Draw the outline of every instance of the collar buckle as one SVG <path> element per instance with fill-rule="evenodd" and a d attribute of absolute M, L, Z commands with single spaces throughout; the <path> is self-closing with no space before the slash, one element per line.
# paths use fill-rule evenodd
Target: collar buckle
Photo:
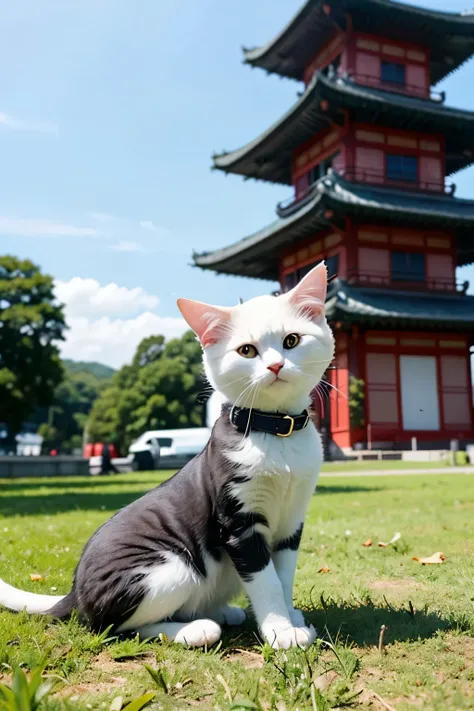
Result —
<path fill-rule="evenodd" d="M 291 416 L 287 415 L 282 419 L 286 420 L 290 420 L 290 427 L 288 432 L 286 433 L 276 433 L 278 437 L 286 437 L 290 436 L 293 432 L 295 424 L 295 419 Z"/>

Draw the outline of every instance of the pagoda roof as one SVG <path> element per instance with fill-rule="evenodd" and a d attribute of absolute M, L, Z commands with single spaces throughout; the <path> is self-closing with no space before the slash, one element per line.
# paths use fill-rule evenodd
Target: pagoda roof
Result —
<path fill-rule="evenodd" d="M 347 15 L 351 15 L 353 28 L 357 31 L 424 46 L 431 48 L 431 80 L 434 85 L 457 68 L 474 53 L 474 14 L 470 12 L 458 13 L 436 11 L 389 0 L 307 0 L 294 17 L 278 35 L 264 46 L 252 49 L 244 49 L 244 62 L 292 79 L 302 80 L 304 69 L 334 31 L 335 26 L 346 29 Z M 323 10 L 323 5 L 331 8 L 328 17 Z"/>
<path fill-rule="evenodd" d="M 414 97 L 356 84 L 351 79 L 338 77 L 330 78 L 316 71 L 313 78 L 300 98 L 287 113 L 259 136 L 238 150 L 213 156 L 214 169 L 277 183 L 291 184 L 291 167 L 293 151 L 326 127 L 330 121 L 341 122 L 341 109 L 350 109 L 352 120 L 394 128 L 446 134 L 446 168 L 449 175 L 471 164 L 474 159 L 474 112 L 445 106 L 439 101 Z M 321 110 L 321 100 L 328 101 L 327 111 Z"/>
<path fill-rule="evenodd" d="M 345 215 L 364 222 L 440 229 L 445 228 L 455 230 L 457 239 L 458 266 L 474 263 L 474 200 L 461 199 L 450 196 L 392 189 L 349 182 L 332 173 L 317 181 L 305 200 L 295 204 L 294 209 L 265 228 L 231 245 L 212 252 L 205 252 L 193 255 L 194 263 L 201 268 L 223 273 L 259 278 L 277 281 L 279 277 L 279 255 L 283 249 L 300 240 L 313 237 L 319 231 L 340 223 L 343 228 Z M 326 216 L 329 210 L 331 214 L 330 222 Z"/>
<path fill-rule="evenodd" d="M 332 282 L 326 305 L 326 316 L 331 321 L 342 320 L 345 324 L 350 323 L 364 324 L 372 326 L 382 325 L 386 327 L 389 319 L 394 327 L 404 327 L 423 326 L 434 330 L 448 327 L 456 330 L 465 330 L 474 326 L 474 296 L 459 293 L 443 294 L 430 292 L 397 291 L 371 287 L 358 287 L 348 284 L 342 280 L 337 279 Z"/>

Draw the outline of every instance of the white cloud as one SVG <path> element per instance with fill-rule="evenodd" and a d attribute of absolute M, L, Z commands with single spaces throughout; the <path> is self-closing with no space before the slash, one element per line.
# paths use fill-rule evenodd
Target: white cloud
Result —
<path fill-rule="evenodd" d="M 163 317 L 146 310 L 135 318 L 127 319 L 104 317 L 94 320 L 83 317 L 66 318 L 70 328 L 67 334 L 67 340 L 61 347 L 63 357 L 78 360 L 95 360 L 116 368 L 132 360 L 137 346 L 143 338 L 157 334 L 163 334 L 168 338 L 178 336 L 188 330 L 185 322 L 181 318 Z"/>
<path fill-rule="evenodd" d="M 55 292 L 58 300 L 66 305 L 66 312 L 68 316 L 73 317 L 105 316 L 115 314 L 134 314 L 146 309 L 155 309 L 160 301 L 157 296 L 149 294 L 141 287 L 129 288 L 120 286 L 112 282 L 102 286 L 97 280 L 90 278 L 73 277 L 70 281 L 55 281 Z"/>
<path fill-rule="evenodd" d="M 111 250 L 123 252 L 135 252 L 144 251 L 143 246 L 136 242 L 130 241 L 119 241 L 118 243 L 112 244 L 109 247 Z"/>
<path fill-rule="evenodd" d="M 0 126 L 16 131 L 33 132 L 56 134 L 58 133 L 58 126 L 56 123 L 49 121 L 44 121 L 28 120 L 13 116 L 4 112 L 0 112 Z"/>
<path fill-rule="evenodd" d="M 102 285 L 94 279 L 76 277 L 68 281 L 57 281 L 55 285 L 56 296 L 65 306 L 66 319 L 69 329 L 66 333 L 66 341 L 60 345 L 63 357 L 79 360 L 95 360 L 114 367 L 119 367 L 132 359 L 137 346 L 143 338 L 156 334 L 163 334 L 167 337 L 179 336 L 188 329 L 182 317 L 162 317 L 152 311 L 158 306 L 159 300 L 157 296 L 149 294 L 141 287 L 130 289 L 111 283 Z M 125 314 L 135 314 L 129 318 L 125 318 Z"/>
<path fill-rule="evenodd" d="M 0 234 L 24 236 L 29 237 L 53 237 L 60 236 L 67 237 L 90 236 L 97 236 L 102 234 L 101 231 L 91 227 L 85 227 L 62 223 L 40 218 L 21 218 L 4 216 L 0 216 Z"/>

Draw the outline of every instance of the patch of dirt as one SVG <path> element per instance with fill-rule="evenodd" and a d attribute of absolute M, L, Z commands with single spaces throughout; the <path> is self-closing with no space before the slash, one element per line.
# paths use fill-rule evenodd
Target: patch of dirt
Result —
<path fill-rule="evenodd" d="M 412 695 L 406 696 L 398 696 L 391 700 L 392 705 L 397 709 L 397 705 L 405 704 L 409 703 L 412 707 L 417 708 L 422 708 L 426 705 L 427 695 L 423 694 L 420 696 L 416 696 Z"/>
<path fill-rule="evenodd" d="M 119 673 L 122 671 L 128 671 L 141 670 L 144 663 L 153 664 L 155 661 L 155 655 L 150 653 L 135 659 L 125 659 L 122 661 L 114 660 L 106 651 L 102 651 L 91 661 L 91 668 L 108 673 Z"/>
<path fill-rule="evenodd" d="M 68 686 L 53 695 L 56 697 L 65 698 L 78 697 L 82 694 L 87 694 L 94 695 L 107 693 L 118 688 L 122 688 L 128 681 L 123 677 L 111 677 L 109 682 L 101 682 L 81 683 Z"/>
<path fill-rule="evenodd" d="M 422 589 L 427 587 L 421 583 L 419 583 L 412 579 L 408 578 L 406 579 L 394 579 L 378 580 L 372 583 L 369 587 L 374 590 L 403 590 L 408 588 L 411 589 Z"/>
<path fill-rule="evenodd" d="M 467 667 L 471 662 L 474 666 L 474 638 L 462 635 L 458 636 L 452 635 L 446 635 L 446 651 L 461 655 L 465 661 Z"/>
<path fill-rule="evenodd" d="M 264 660 L 262 655 L 255 652 L 253 652 L 243 649 L 237 649 L 232 653 L 225 657 L 225 660 L 231 662 L 235 661 L 239 661 L 245 668 L 250 669 L 259 669 L 264 667 Z"/>

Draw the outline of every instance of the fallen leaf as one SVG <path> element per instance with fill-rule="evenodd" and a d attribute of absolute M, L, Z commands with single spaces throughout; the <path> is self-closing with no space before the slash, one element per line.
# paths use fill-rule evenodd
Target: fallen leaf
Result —
<path fill-rule="evenodd" d="M 362 542 L 362 546 L 367 547 L 371 547 L 373 542 L 372 543 L 372 538 L 371 540 L 370 538 L 363 543 Z"/>
<path fill-rule="evenodd" d="M 322 567 L 316 572 L 321 573 L 329 573 L 331 569 L 328 567 L 324 567 L 326 566 Z"/>
<path fill-rule="evenodd" d="M 428 564 L 440 564 L 444 562 L 446 558 L 442 552 L 435 552 L 432 556 L 423 558 L 413 557 L 413 560 L 417 561 L 423 565 Z"/>
<path fill-rule="evenodd" d="M 44 577 L 42 575 L 38 574 L 30 574 L 30 576 L 29 576 L 31 581 L 36 582 L 44 581 Z"/>
<path fill-rule="evenodd" d="M 378 542 L 378 546 L 381 547 L 387 547 L 393 544 L 398 541 L 401 537 L 401 533 L 397 532 L 388 543 L 382 542 Z"/>

